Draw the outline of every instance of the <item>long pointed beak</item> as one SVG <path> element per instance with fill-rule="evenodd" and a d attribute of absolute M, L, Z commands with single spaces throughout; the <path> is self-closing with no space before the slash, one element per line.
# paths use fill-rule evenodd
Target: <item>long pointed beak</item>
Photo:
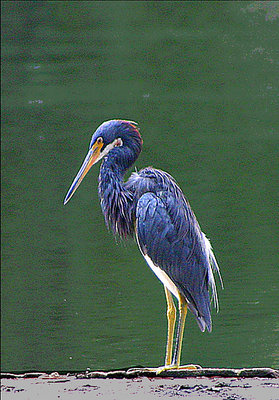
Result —
<path fill-rule="evenodd" d="M 64 200 L 64 205 L 69 201 L 75 192 L 85 176 L 93 165 L 99 160 L 100 153 L 103 143 L 99 143 L 101 144 L 95 143 L 86 156 L 82 165 L 79 171 L 74 179 L 72 184 Z"/>

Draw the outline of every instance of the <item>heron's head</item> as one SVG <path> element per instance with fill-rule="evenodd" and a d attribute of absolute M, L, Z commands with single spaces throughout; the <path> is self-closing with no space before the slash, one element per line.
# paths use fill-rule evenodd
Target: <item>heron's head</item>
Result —
<path fill-rule="evenodd" d="M 106 156 L 111 156 L 113 162 L 122 168 L 123 171 L 127 169 L 137 158 L 142 148 L 142 140 L 136 122 L 116 119 L 104 122 L 97 129 L 92 136 L 89 147 L 89 150 L 79 171 L 74 180 L 65 198 L 64 203 L 65 204 L 69 201 L 85 176 L 92 166 Z"/>

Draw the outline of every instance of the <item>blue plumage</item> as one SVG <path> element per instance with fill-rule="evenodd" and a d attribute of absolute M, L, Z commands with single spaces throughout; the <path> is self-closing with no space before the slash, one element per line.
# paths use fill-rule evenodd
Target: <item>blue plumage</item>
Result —
<path fill-rule="evenodd" d="M 208 254 L 198 222 L 188 202 L 173 178 L 166 172 L 149 167 L 131 175 L 128 181 L 124 183 L 123 178 L 126 170 L 136 159 L 132 157 L 124 165 L 116 161 L 126 159 L 128 154 L 135 154 L 126 150 L 134 147 L 134 143 L 139 144 L 139 135 L 134 135 L 132 139 L 127 128 L 124 133 L 118 129 L 116 136 L 123 138 L 123 146 L 113 149 L 105 158 L 100 169 L 99 182 L 99 192 L 102 210 L 107 224 L 114 232 L 124 238 L 134 235 L 137 227 L 138 242 L 142 252 L 150 257 L 154 264 L 166 272 L 171 279 L 188 301 L 189 307 L 194 314 L 201 330 L 207 329 L 211 331 L 210 301 L 208 292 L 210 281 L 210 266 Z"/>
<path fill-rule="evenodd" d="M 153 190 L 149 190 L 138 199 L 136 214 L 138 243 L 144 255 L 148 255 L 154 264 L 162 269 L 170 278 L 187 300 L 189 307 L 194 314 L 201 330 L 207 329 L 211 331 L 210 303 L 208 291 L 210 266 L 206 256 L 206 251 L 203 247 L 200 228 L 194 215 L 187 201 L 178 187 L 170 176 L 161 171 L 148 169 L 139 172 L 139 181 L 142 173 L 152 175 L 153 183 Z"/>
<path fill-rule="evenodd" d="M 99 176 L 99 196 L 106 223 L 114 233 L 124 238 L 135 236 L 143 256 L 167 289 L 171 291 L 180 301 L 184 301 L 193 313 L 201 330 L 211 331 L 212 326 L 211 322 L 209 288 L 211 288 L 215 305 L 218 307 L 217 295 L 213 272 L 219 269 L 208 240 L 202 232 L 195 216 L 188 202 L 173 178 L 168 173 L 149 167 L 133 173 L 126 183 L 124 177 L 126 170 L 137 160 L 142 148 L 142 140 L 135 122 L 120 120 L 111 120 L 102 124 L 93 135 L 86 158 L 65 199 L 65 203 L 69 200 L 85 175 L 93 164 L 103 158 Z M 179 364 L 183 326 L 181 320 L 174 360 L 174 365 Z M 168 350 L 170 345 L 168 338 Z"/>

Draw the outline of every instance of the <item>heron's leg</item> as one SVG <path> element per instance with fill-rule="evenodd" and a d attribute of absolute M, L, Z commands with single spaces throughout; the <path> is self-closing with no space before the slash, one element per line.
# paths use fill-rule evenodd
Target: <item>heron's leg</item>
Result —
<path fill-rule="evenodd" d="M 179 296 L 178 300 L 179 306 L 179 318 L 177 332 L 176 344 L 175 346 L 173 360 L 171 366 L 172 368 L 181 369 L 198 369 L 202 368 L 198 365 L 194 365 L 192 364 L 180 366 L 181 353 L 182 347 L 184 329 L 185 325 L 185 321 L 187 313 L 187 303 L 184 297 L 180 295 Z"/>
<path fill-rule="evenodd" d="M 171 365 L 170 363 L 171 357 L 171 353 L 170 349 L 172 346 L 170 343 L 170 339 L 173 339 L 173 333 L 175 321 L 173 317 L 172 326 L 168 328 L 168 337 L 166 357 L 166 361 L 165 366 L 153 369 L 158 376 L 162 372 L 174 369 L 197 369 L 201 368 L 200 366 L 191 364 L 187 365 L 180 366 L 180 360 L 182 345 L 184 329 L 185 325 L 185 321 L 187 313 L 187 303 L 185 299 L 182 295 L 179 295 L 178 301 L 179 309 L 179 317 L 177 331 L 177 335 L 173 359 Z M 171 295 L 166 289 L 166 293 L 167 301 Z M 172 303 L 170 303 L 174 306 L 172 298 L 171 297 Z"/>
<path fill-rule="evenodd" d="M 173 299 L 171 293 L 167 288 L 168 287 L 164 286 L 167 304 L 167 317 L 168 323 L 167 340 L 166 351 L 165 362 L 165 366 L 167 366 L 171 364 L 172 357 L 172 353 L 173 341 L 175 325 L 176 317 L 176 310 Z"/>
<path fill-rule="evenodd" d="M 180 363 L 182 344 L 184 331 L 186 315 L 187 315 L 187 303 L 185 299 L 185 298 L 180 295 L 179 296 L 178 300 L 179 310 L 179 318 L 178 322 L 177 335 L 172 364 L 174 366 L 179 367 Z"/>
<path fill-rule="evenodd" d="M 179 307 L 179 317 L 176 342 L 172 364 L 171 362 L 172 352 L 172 347 L 174 332 L 176 316 L 176 311 L 172 296 L 168 289 L 165 286 L 165 291 L 167 302 L 168 333 L 166 353 L 165 365 L 161 367 L 153 368 L 147 368 L 144 370 L 154 372 L 158 375 L 165 371 L 176 369 L 200 369 L 200 366 L 191 364 L 189 365 L 180 366 L 180 360 L 185 321 L 187 313 L 187 303 L 184 297 L 183 298 L 180 294 L 178 299 Z"/>

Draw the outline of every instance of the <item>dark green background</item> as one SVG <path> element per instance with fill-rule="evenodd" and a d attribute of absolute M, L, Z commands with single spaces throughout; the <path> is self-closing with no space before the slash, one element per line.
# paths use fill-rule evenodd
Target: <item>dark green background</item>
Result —
<path fill-rule="evenodd" d="M 132 119 L 140 123 L 145 149 L 136 164 L 137 168 L 150 165 L 166 170 L 174 176 L 188 198 L 204 231 L 211 240 L 222 272 L 225 288 L 220 294 L 220 314 L 213 313 L 213 332 L 202 334 L 191 314 L 187 318 L 182 361 L 214 367 L 278 366 L 279 353 L 278 348 L 278 184 L 279 106 L 278 102 L 279 52 L 279 2 L 120 2 L 42 2 L 2 2 L 2 247 L 2 369 L 7 370 L 59 370 L 110 369 L 134 365 L 157 366 L 164 362 L 166 331 L 165 302 L 163 287 L 144 262 L 134 242 L 117 243 L 105 227 L 97 196 L 97 179 L 99 166 L 92 170 L 68 205 L 63 207 L 63 198 L 86 153 L 91 135 L 101 122 L 114 118 Z"/>

